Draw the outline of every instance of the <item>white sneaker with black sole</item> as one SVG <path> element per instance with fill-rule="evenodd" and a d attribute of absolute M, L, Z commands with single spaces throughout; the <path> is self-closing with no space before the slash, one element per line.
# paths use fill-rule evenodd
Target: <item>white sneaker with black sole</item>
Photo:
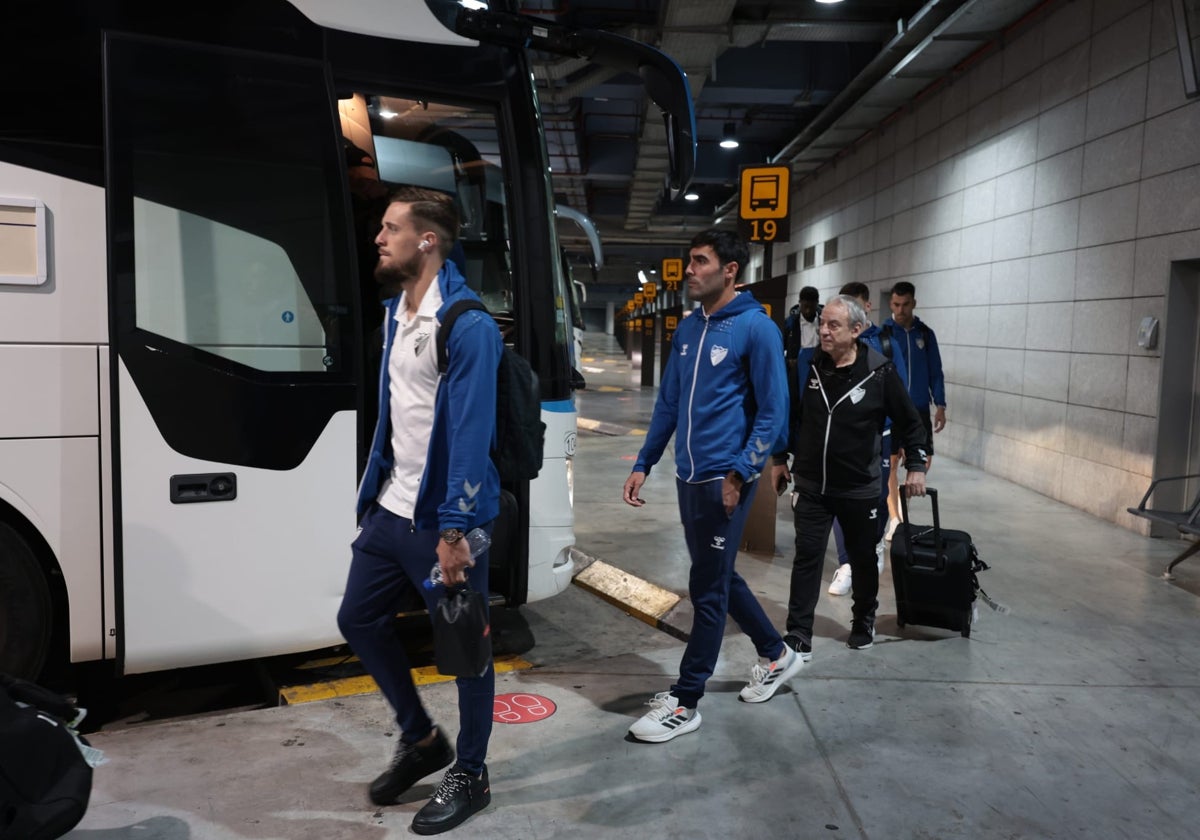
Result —
<path fill-rule="evenodd" d="M 876 550 L 877 566 L 879 574 L 883 574 L 885 562 L 884 558 L 885 544 L 885 540 L 880 540 L 876 546 Z"/>
<path fill-rule="evenodd" d="M 632 725 L 628 733 L 637 740 L 652 743 L 660 743 L 668 741 L 678 736 L 695 730 L 700 726 L 701 717 L 697 709 L 688 709 L 681 706 L 677 698 L 669 692 L 659 692 L 647 703 L 652 709 Z"/>
<path fill-rule="evenodd" d="M 852 574 L 849 562 L 838 566 L 827 590 L 830 595 L 843 596 L 849 593 L 852 588 Z"/>
<path fill-rule="evenodd" d="M 802 669 L 805 661 L 801 654 L 784 643 L 784 653 L 779 658 L 764 665 L 756 663 L 752 669 L 751 680 L 740 692 L 739 696 L 742 701 L 749 703 L 758 703 L 768 701 L 779 688 Z"/>

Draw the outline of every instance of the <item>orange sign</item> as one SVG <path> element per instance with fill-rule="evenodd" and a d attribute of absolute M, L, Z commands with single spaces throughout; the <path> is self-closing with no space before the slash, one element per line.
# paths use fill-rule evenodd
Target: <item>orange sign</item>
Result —
<path fill-rule="evenodd" d="M 673 316 L 667 316 L 665 319 L 665 328 L 669 331 L 673 331 L 676 329 L 678 321 L 677 317 Z"/>
<path fill-rule="evenodd" d="M 680 258 L 671 258 L 662 260 L 662 275 L 664 282 L 669 283 L 673 282 L 677 284 L 683 277 L 683 260 Z M 667 289 L 677 290 L 677 287 L 673 288 L 669 285 Z"/>
<path fill-rule="evenodd" d="M 644 284 L 643 287 L 643 293 L 646 300 L 651 301 L 656 300 L 657 284 L 652 281 Z"/>
<path fill-rule="evenodd" d="M 644 294 L 639 292 L 635 294 L 633 299 L 635 306 L 641 306 L 645 303 L 645 298 Z"/>
<path fill-rule="evenodd" d="M 739 207 L 739 230 L 748 241 L 763 244 L 779 241 L 788 241 L 790 233 L 789 201 L 790 193 L 790 165 L 774 165 L 770 166 L 746 166 L 741 169 Z"/>

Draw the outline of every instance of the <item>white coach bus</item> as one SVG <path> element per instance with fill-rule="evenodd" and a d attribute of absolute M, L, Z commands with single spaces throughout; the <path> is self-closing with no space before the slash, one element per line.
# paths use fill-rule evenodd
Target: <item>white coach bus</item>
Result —
<path fill-rule="evenodd" d="M 46 663 L 105 661 L 120 675 L 316 649 L 341 642 L 335 623 L 355 529 L 353 498 L 373 420 L 380 310 L 371 276 L 381 203 L 396 185 L 415 184 L 452 192 L 461 206 L 463 271 L 540 376 L 547 431 L 543 472 L 529 485 L 508 486 L 493 552 L 492 589 L 512 606 L 556 594 L 570 582 L 571 471 L 575 429 L 569 358 L 570 336 L 545 147 L 526 47 L 584 56 L 641 74 L 664 114 L 673 146 L 670 185 L 682 189 L 694 166 L 694 122 L 686 79 L 674 63 L 650 47 L 600 32 L 566 32 L 515 13 L 515 2 L 428 0 L 224 0 L 186 5 L 114 0 L 13 0 L 0 49 L 0 671 L 36 676 Z"/>

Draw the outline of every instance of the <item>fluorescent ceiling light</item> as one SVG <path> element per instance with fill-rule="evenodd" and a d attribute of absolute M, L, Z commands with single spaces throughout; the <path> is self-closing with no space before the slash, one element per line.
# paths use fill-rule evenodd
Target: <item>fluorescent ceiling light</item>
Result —
<path fill-rule="evenodd" d="M 698 193 L 694 192 L 689 192 L 684 195 L 684 199 L 687 201 L 697 201 L 700 197 Z"/>

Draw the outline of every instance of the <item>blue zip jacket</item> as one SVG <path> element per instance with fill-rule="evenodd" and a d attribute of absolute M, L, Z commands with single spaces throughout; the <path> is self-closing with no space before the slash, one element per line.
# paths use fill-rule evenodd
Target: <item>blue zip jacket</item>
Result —
<path fill-rule="evenodd" d="M 893 347 L 903 354 L 908 365 L 908 377 L 902 376 L 915 406 L 921 410 L 928 410 L 931 402 L 936 406 L 946 406 L 944 378 L 940 353 L 934 331 L 914 316 L 912 329 L 906 330 L 889 317 L 883 325 L 891 328 Z"/>
<path fill-rule="evenodd" d="M 467 530 L 495 519 L 499 510 L 499 476 L 490 456 L 495 434 L 496 377 L 503 346 L 497 325 L 485 311 L 469 310 L 457 317 L 447 341 L 447 371 L 438 381 L 435 400 L 433 428 L 413 518 L 414 527 L 423 530 L 455 528 Z M 359 490 L 357 510 L 360 517 L 376 499 L 394 464 L 391 442 L 389 360 L 397 325 L 395 318 L 400 296 L 385 300 L 384 342 L 379 387 L 379 413 L 367 464 Z M 436 279 L 444 302 L 435 316 L 440 324 L 451 305 L 460 299 L 477 298 L 453 262 L 446 261 Z"/>
<path fill-rule="evenodd" d="M 732 469 L 747 482 L 758 478 L 772 452 L 786 445 L 788 406 L 786 371 L 780 331 L 751 294 L 741 291 L 727 304 L 708 317 L 701 307 L 682 320 L 675 334 L 647 437 L 632 471 L 647 473 L 659 461 L 671 436 L 675 435 L 676 476 L 684 482 L 700 483 L 724 478 Z"/>

